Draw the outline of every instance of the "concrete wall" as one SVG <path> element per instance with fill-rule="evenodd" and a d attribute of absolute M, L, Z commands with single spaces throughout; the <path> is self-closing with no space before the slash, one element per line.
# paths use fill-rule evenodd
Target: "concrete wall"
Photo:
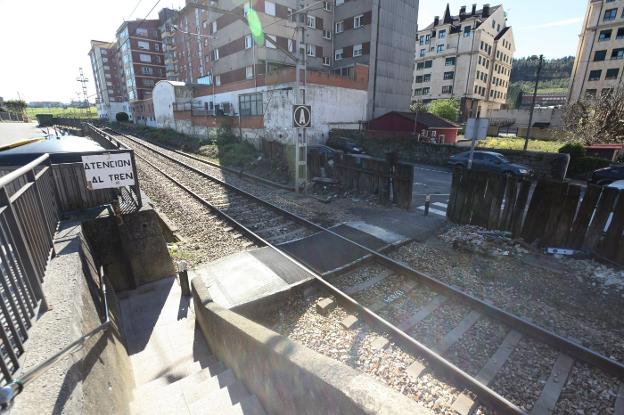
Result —
<path fill-rule="evenodd" d="M 189 102 L 191 95 L 190 89 L 188 89 L 188 97 L 185 93 L 187 88 L 180 82 L 160 81 L 154 86 L 152 98 L 154 109 L 154 114 L 156 122 L 156 127 L 161 128 L 168 128 L 175 129 L 176 125 L 173 108 L 175 102 Z"/>
<path fill-rule="evenodd" d="M 100 333 L 86 342 L 84 347 L 60 360 L 39 378 L 26 386 L 23 393 L 17 397 L 11 413 L 25 415 L 56 414 L 128 414 L 134 384 L 132 370 L 123 342 L 118 322 L 119 310 L 117 300 L 113 290 L 109 288 L 108 295 L 113 324 L 106 333 Z M 80 223 L 64 221 L 60 225 L 55 240 L 56 257 L 51 261 L 46 271 L 43 287 L 51 309 L 42 315 L 30 330 L 25 353 L 22 357 L 23 366 L 21 370 L 26 371 L 47 359 L 67 345 L 101 324 L 100 317 L 103 313 L 97 285 L 97 272 L 89 247 L 81 234 Z"/>
<path fill-rule="evenodd" d="M 483 116 L 489 118 L 491 122 L 502 121 L 514 121 L 513 127 L 527 128 L 529 124 L 530 114 L 530 109 L 512 109 L 502 110 L 492 110 Z M 563 127 L 563 120 L 566 109 L 564 108 L 535 108 L 533 118 L 533 123 L 550 123 L 550 127 L 554 129 Z"/>
<path fill-rule="evenodd" d="M 443 166 L 448 166 L 448 160 L 451 156 L 468 150 L 467 148 L 451 145 L 420 143 L 415 141 L 413 137 L 371 138 L 357 131 L 339 130 L 334 130 L 332 134 L 351 137 L 359 141 L 370 155 L 377 157 L 384 157 L 385 152 L 398 151 L 402 160 L 409 162 Z M 505 155 L 511 162 L 523 164 L 532 168 L 538 177 L 559 180 L 564 179 L 569 165 L 569 155 L 556 153 L 528 152 L 497 149 L 488 149 Z"/>
<path fill-rule="evenodd" d="M 268 413 L 289 415 L 338 414 L 342 415 L 359 414 L 429 414 L 430 412 L 403 395 L 379 383 L 368 376 L 320 354 L 312 351 L 240 315 L 225 309 L 212 302 L 203 278 L 195 278 L 192 282 L 193 300 L 197 322 L 212 352 L 242 380 L 249 390 L 256 395 Z"/>

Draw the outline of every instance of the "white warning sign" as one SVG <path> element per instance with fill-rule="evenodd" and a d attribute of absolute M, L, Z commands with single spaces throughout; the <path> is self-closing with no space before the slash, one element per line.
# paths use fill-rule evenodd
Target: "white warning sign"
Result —
<path fill-rule="evenodd" d="M 93 190 L 111 188 L 117 188 L 125 186 L 130 186 L 135 184 L 134 172 L 130 153 L 115 153 L 109 154 L 82 156 L 82 161 L 88 189 Z"/>

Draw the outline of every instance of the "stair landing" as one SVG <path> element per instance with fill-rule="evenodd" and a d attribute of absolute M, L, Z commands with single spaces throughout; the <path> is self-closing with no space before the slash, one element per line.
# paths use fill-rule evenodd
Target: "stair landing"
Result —
<path fill-rule="evenodd" d="M 256 397 L 248 392 L 243 383 L 236 379 L 233 372 L 228 369 L 211 354 L 200 332 L 196 327 L 191 298 L 182 296 L 181 290 L 175 276 L 140 287 L 135 290 L 120 294 L 121 321 L 135 378 L 134 400 L 131 405 L 131 413 L 136 414 L 234 414 L 261 415 L 265 413 Z"/>

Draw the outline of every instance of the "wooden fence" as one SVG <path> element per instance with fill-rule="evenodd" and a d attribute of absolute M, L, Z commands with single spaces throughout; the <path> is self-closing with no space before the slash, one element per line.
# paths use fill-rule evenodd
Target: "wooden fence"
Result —
<path fill-rule="evenodd" d="M 335 161 L 335 175 L 341 189 L 370 194 L 377 195 L 380 203 L 385 204 L 395 203 L 398 207 L 409 209 L 412 200 L 413 178 L 414 166 L 390 160 L 386 160 L 364 156 L 341 155 Z"/>
<path fill-rule="evenodd" d="M 529 243 L 538 242 L 540 246 L 575 249 L 584 251 L 620 264 L 624 264 L 624 192 L 616 189 L 592 185 L 585 187 L 565 182 L 547 181 L 534 181 L 509 177 L 500 174 L 462 170 L 456 170 L 453 175 L 451 194 L 447 211 L 447 216 L 450 221 L 461 224 L 471 224 L 499 230 L 510 231 L 514 238 L 522 238 Z"/>

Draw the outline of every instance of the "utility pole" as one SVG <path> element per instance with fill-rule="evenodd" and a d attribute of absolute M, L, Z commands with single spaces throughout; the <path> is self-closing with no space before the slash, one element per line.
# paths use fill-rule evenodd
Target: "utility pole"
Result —
<path fill-rule="evenodd" d="M 87 84 L 89 80 L 84 76 L 83 68 L 81 66 L 79 69 L 79 75 L 80 75 L 76 80 L 80 83 L 81 83 L 82 88 L 82 92 L 84 100 L 85 112 L 88 110 L 88 101 Z"/>
<path fill-rule="evenodd" d="M 306 70 L 306 50 L 301 48 L 305 46 L 305 29 L 302 20 L 307 20 L 306 13 L 303 14 L 295 14 L 296 20 L 296 45 L 297 49 L 296 54 L 296 82 L 295 105 L 305 105 L 306 99 L 306 78 L 305 74 Z M 304 193 L 307 186 L 307 148 L 306 129 L 294 127 L 295 149 L 296 154 L 295 161 L 295 189 L 298 194 L 303 184 Z M 297 0 L 297 13 L 305 8 L 304 0 Z M 301 72 L 302 68 L 304 72 L 304 81 L 301 80 Z"/>
<path fill-rule="evenodd" d="M 536 77 L 535 85 L 532 102 L 530 113 L 529 124 L 527 130 L 524 147 L 524 151 L 528 151 L 528 147 L 534 112 L 536 101 L 541 72 L 543 65 L 544 56 L 540 54 Z"/>

